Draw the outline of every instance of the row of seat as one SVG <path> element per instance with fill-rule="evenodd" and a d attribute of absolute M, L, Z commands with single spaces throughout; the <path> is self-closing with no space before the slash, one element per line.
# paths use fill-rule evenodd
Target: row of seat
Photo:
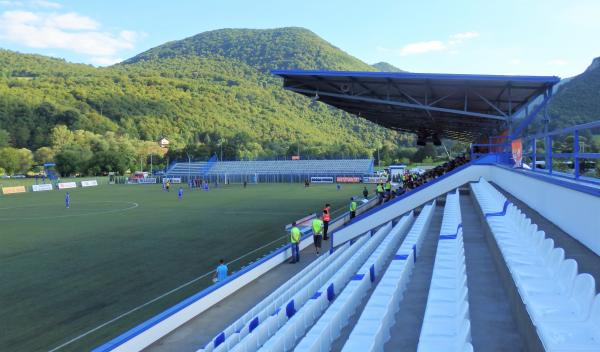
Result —
<path fill-rule="evenodd" d="M 342 266 L 335 268 L 337 271 L 335 275 L 317 290 L 313 291 L 311 298 L 308 302 L 295 312 L 291 317 L 262 347 L 259 351 L 287 351 L 295 347 L 297 342 L 314 323 L 314 322 L 331 303 L 343 290 L 359 268 L 375 253 L 382 253 L 375 250 L 380 247 L 389 245 L 389 241 L 384 241 L 388 236 L 392 228 L 392 223 L 390 222 L 382 226 L 364 246 Z"/>
<path fill-rule="evenodd" d="M 375 280 L 388 264 L 391 256 L 398 247 L 412 221 L 413 217 L 412 212 L 407 216 L 403 217 L 394 227 L 384 240 L 355 274 L 340 294 L 311 328 L 295 349 L 295 351 L 329 351 L 333 342 L 338 338 L 341 331 L 348 323 L 350 318 L 359 306 L 363 298 Z"/>
<path fill-rule="evenodd" d="M 208 162 L 177 163 L 169 170 L 168 176 L 187 176 L 189 173 L 194 175 L 207 173 L 209 175 L 236 174 L 289 174 L 293 173 L 312 174 L 370 174 L 372 171 L 372 160 L 368 159 L 358 159 L 354 160 L 284 160 L 278 161 L 274 160 L 270 161 L 234 161 L 216 162 L 208 169 Z"/>
<path fill-rule="evenodd" d="M 357 240 L 358 246 L 351 246 L 349 242 L 343 245 L 337 250 L 332 253 L 326 252 L 264 299 L 220 333 L 203 349 L 198 350 L 208 352 L 214 349 L 218 351 L 228 351 L 247 335 L 264 322 L 288 302 L 295 299 L 297 303 L 304 300 L 326 280 L 330 278 L 335 272 L 332 268 L 340 265 L 349 259 L 369 237 L 363 236 Z"/>
<path fill-rule="evenodd" d="M 274 310 L 271 315 L 263 321 L 244 337 L 239 339 L 239 343 L 235 344 L 228 344 L 226 349 L 218 349 L 222 350 L 245 351 L 255 351 L 267 341 L 272 336 L 286 329 L 290 326 L 289 322 L 302 307 L 310 300 L 314 299 L 315 292 L 323 292 L 318 290 L 324 285 L 332 286 L 331 281 L 337 282 L 341 271 L 342 272 L 354 263 L 357 257 L 364 257 L 367 251 L 371 250 L 382 241 L 385 236 L 391 229 L 391 224 L 383 225 L 373 236 L 369 235 L 372 231 L 361 237 L 339 256 L 337 260 L 326 267 L 321 267 L 321 272 L 316 276 L 310 277 L 310 281 L 286 303 Z M 329 288 L 327 294 L 329 295 L 333 294 L 333 288 Z"/>
<path fill-rule="evenodd" d="M 548 351 L 600 351 L 600 295 L 596 295 L 594 278 L 588 274 L 577 274 L 577 263 L 572 259 L 566 259 L 563 248 L 555 248 L 553 240 L 545 237 L 545 233 L 534 224 L 489 183 L 483 178 L 477 183 L 472 183 L 471 188 L 478 201 L 516 287 L 543 346 Z"/>
<path fill-rule="evenodd" d="M 421 244 L 435 210 L 435 202 L 424 207 L 400 247 L 396 252 L 372 294 L 344 346 L 342 351 L 347 352 L 382 351 L 384 345 L 390 338 L 390 329 L 395 323 L 394 318 L 397 312 L 412 271 L 420 251 Z M 329 349 L 321 349 L 321 351 Z"/>
<path fill-rule="evenodd" d="M 418 345 L 418 352 L 455 351 L 472 351 L 470 327 L 467 280 L 462 229 L 462 219 L 461 215 L 458 190 L 455 192 L 447 195 L 429 291 L 428 298 Z"/>
<path fill-rule="evenodd" d="M 302 270 L 280 286 L 268 296 L 261 301 L 221 332 L 202 349 L 198 350 L 209 352 L 236 334 L 237 341 L 244 336 L 250 331 L 249 323 L 254 321 L 253 325 L 258 324 L 262 321 L 274 310 L 273 306 L 278 307 L 288 300 L 305 285 L 316 273 L 321 271 L 321 266 L 326 266 L 338 257 L 349 247 L 349 243 L 346 243 L 333 253 L 326 252 L 317 258 Z"/>

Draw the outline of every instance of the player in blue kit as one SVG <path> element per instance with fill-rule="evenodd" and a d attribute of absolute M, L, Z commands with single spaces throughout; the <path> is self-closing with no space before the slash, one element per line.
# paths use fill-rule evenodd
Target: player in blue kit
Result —
<path fill-rule="evenodd" d="M 183 196 L 183 187 L 179 187 L 178 194 L 179 201 L 180 200 L 182 200 Z"/>
<path fill-rule="evenodd" d="M 68 210 L 70 207 L 70 197 L 69 192 L 66 192 L 65 199 L 65 205 Z"/>

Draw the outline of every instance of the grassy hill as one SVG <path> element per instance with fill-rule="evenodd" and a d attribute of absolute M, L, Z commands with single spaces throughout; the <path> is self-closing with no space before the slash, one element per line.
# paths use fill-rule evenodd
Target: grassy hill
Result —
<path fill-rule="evenodd" d="M 402 70 L 393 65 L 386 62 L 379 62 L 372 65 L 371 66 L 375 68 L 377 70 L 383 72 L 408 72 L 403 70 Z"/>
<path fill-rule="evenodd" d="M 263 71 L 268 71 L 272 69 L 317 69 L 342 70 L 375 71 L 373 67 L 344 52 L 324 40 L 312 32 L 303 28 L 289 27 L 283 28 L 263 30 L 251 29 L 225 29 L 206 32 L 181 40 L 166 43 L 142 53 L 126 61 L 127 64 L 151 60 L 179 57 L 220 57 L 241 62 Z"/>
<path fill-rule="evenodd" d="M 552 100 L 550 106 L 550 110 L 551 118 L 550 123 L 551 129 L 559 128 L 593 121 L 600 120 L 600 56 L 592 61 L 592 63 L 587 70 L 579 75 L 572 78 L 567 82 L 561 85 Z"/>
<path fill-rule="evenodd" d="M 154 141 L 163 136 L 171 140 L 173 154 L 184 148 L 198 158 L 205 158 L 223 147 L 224 158 L 279 157 L 292 154 L 299 141 L 303 155 L 324 156 L 371 156 L 378 143 L 393 145 L 409 143 L 411 139 L 321 104 L 311 104 L 309 99 L 284 91 L 279 79 L 267 73 L 270 69 L 283 68 L 350 70 L 374 70 L 374 68 L 331 45 L 308 30 L 295 27 L 270 30 L 240 30 L 228 29 L 203 33 L 193 37 L 159 46 L 112 67 L 96 68 L 38 55 L 27 55 L 0 49 L 0 130 L 7 130 L 10 146 L 34 150 L 49 145 L 57 154 L 63 144 L 51 129 L 62 124 L 72 131 L 88 131 L 84 148 L 90 156 L 99 151 L 90 139 L 103 139 L 107 132 L 131 140 L 134 146 L 143 145 L 137 141 Z M 81 149 L 77 141 L 73 141 L 70 147 Z"/>

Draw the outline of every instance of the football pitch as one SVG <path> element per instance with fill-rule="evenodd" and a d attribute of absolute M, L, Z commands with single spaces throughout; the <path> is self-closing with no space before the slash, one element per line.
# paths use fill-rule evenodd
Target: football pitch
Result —
<path fill-rule="evenodd" d="M 362 185 L 345 185 L 338 191 L 334 185 L 311 185 L 308 189 L 299 184 L 258 184 L 245 189 L 240 185 L 232 185 L 206 192 L 184 188 L 184 200 L 178 200 L 176 189 L 168 193 L 161 190 L 160 185 L 103 185 L 95 188 L 70 190 L 71 208 L 66 210 L 64 204 L 65 191 L 56 191 L 0 196 L 0 351 L 48 351 L 105 323 L 134 308 L 146 305 L 64 347 L 59 351 L 83 351 L 95 347 L 211 284 L 212 274 L 204 275 L 215 268 L 220 258 L 232 263 L 229 270 L 236 270 L 283 244 L 287 237 L 283 230 L 284 225 L 313 212 L 320 211 L 325 202 L 332 203 L 332 209 L 345 210 L 351 196 L 361 194 Z M 148 304 L 157 297 L 199 277 L 190 285 Z"/>

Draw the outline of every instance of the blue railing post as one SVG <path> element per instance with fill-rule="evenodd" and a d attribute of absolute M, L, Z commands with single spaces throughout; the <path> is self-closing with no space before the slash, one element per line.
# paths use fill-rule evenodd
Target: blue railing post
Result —
<path fill-rule="evenodd" d="M 579 172 L 580 168 L 579 167 L 579 134 L 577 129 L 573 133 L 574 140 L 573 141 L 573 148 L 574 168 L 574 174 L 576 179 L 578 179 L 580 175 Z"/>
<path fill-rule="evenodd" d="M 553 165 L 552 160 L 552 153 L 553 155 L 552 146 L 552 137 L 553 136 L 549 135 L 546 138 L 546 169 L 548 170 L 549 174 L 552 174 Z"/>
<path fill-rule="evenodd" d="M 533 138 L 532 143 L 532 169 L 535 170 L 536 168 L 536 157 L 537 159 L 536 152 L 536 140 L 537 139 Z"/>

